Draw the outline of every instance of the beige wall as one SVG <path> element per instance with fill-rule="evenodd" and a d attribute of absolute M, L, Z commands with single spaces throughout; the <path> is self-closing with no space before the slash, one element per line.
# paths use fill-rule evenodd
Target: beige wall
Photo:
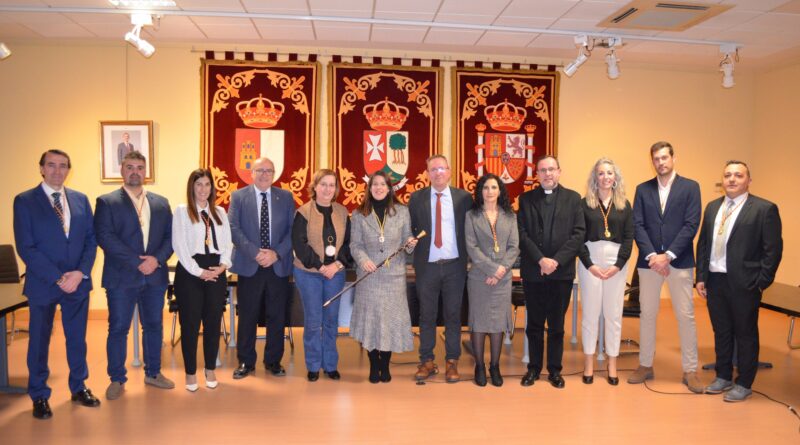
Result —
<path fill-rule="evenodd" d="M 74 164 L 68 185 L 89 194 L 90 200 L 117 187 L 99 182 L 99 120 L 151 119 L 155 122 L 156 172 L 157 181 L 150 189 L 167 197 L 173 205 L 181 203 L 187 173 L 198 165 L 200 141 L 199 72 L 201 54 L 191 52 L 189 47 L 160 47 L 149 61 L 123 45 L 34 45 L 17 42 L 13 56 L 0 64 L 0 133 L 5 157 L 0 202 L 4 217 L 0 219 L 0 242 L 13 242 L 11 207 L 15 194 L 39 182 L 37 160 L 44 148 L 59 147 L 70 153 Z M 587 63 L 573 79 L 562 77 L 560 94 L 559 143 L 563 183 L 582 192 L 586 177 L 594 161 L 602 154 L 616 159 L 623 169 L 631 197 L 635 184 L 654 176 L 648 157 L 649 144 L 660 139 L 670 140 L 676 148 L 678 172 L 701 182 L 704 203 L 717 196 L 714 184 L 719 179 L 722 163 L 729 158 L 752 160 L 755 174 L 766 179 L 766 168 L 780 163 L 780 157 L 798 156 L 788 144 L 789 137 L 767 137 L 766 133 L 788 134 L 789 119 L 799 116 L 788 98 L 774 82 L 788 83 L 787 78 L 797 78 L 797 67 L 760 77 L 737 75 L 737 87 L 728 91 L 720 87 L 720 78 L 713 68 L 702 71 L 683 71 L 621 65 L 623 74 L 616 82 L 606 79 L 604 65 Z M 323 98 L 320 117 L 322 166 L 327 162 L 327 89 L 323 75 Z M 449 102 L 445 102 L 444 141 L 449 151 L 451 119 Z M 92 308 L 105 307 L 103 292 L 93 293 Z M 99 254 L 93 276 L 98 288 L 103 253 Z M 445 98 L 449 98 L 449 68 L 445 80 Z M 783 281 L 796 284 L 798 280 L 782 274 Z M 778 200 L 773 190 L 758 192 Z M 762 148 L 755 141 L 773 140 Z M 787 251 L 793 250 L 792 241 L 787 237 Z M 794 99 L 800 94 L 800 87 L 794 86 Z M 785 119 L 777 123 L 772 115 L 779 115 Z M 788 214 L 784 214 L 785 227 L 789 227 Z M 384 56 L 404 55 L 385 51 Z M 443 56 L 420 53 L 420 57 Z"/>

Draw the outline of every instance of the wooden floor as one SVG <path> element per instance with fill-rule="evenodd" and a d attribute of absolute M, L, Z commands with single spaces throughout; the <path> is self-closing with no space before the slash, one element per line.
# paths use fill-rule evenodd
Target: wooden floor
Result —
<path fill-rule="evenodd" d="M 676 324 L 668 303 L 662 305 L 659 321 L 655 380 L 648 384 L 652 389 L 681 395 L 664 395 L 649 390 L 643 385 L 629 385 L 623 381 L 638 362 L 635 353 L 620 358 L 621 384 L 612 388 L 598 371 L 593 385 L 581 384 L 582 355 L 579 345 L 569 345 L 570 317 L 568 313 L 564 374 L 578 373 L 566 378 L 566 389 L 559 390 L 542 381 L 524 389 L 518 382 L 526 367 L 520 362 L 524 332 L 518 330 L 512 346 L 505 348 L 500 368 L 507 378 L 505 386 L 480 388 L 471 383 L 473 360 L 465 353 L 460 368 L 464 382 L 444 385 L 442 375 L 425 385 L 416 385 L 412 378 L 417 358 L 414 352 L 393 355 L 392 383 L 375 385 L 367 383 L 368 359 L 354 340 L 342 336 L 339 341 L 341 382 L 322 378 L 314 384 L 306 381 L 300 328 L 295 330 L 296 345 L 293 353 L 288 349 L 283 361 L 289 375 L 282 378 L 271 377 L 260 366 L 255 375 L 235 382 L 230 376 L 236 364 L 235 350 L 223 348 L 218 388 L 190 393 L 183 389 L 183 371 L 180 347 L 163 347 L 163 372 L 177 382 L 178 388 L 168 391 L 143 386 L 143 369 L 129 367 L 129 381 L 122 399 L 105 401 L 104 393 L 107 386 L 105 348 L 107 324 L 100 320 L 89 321 L 89 386 L 103 401 L 95 410 L 70 403 L 62 332 L 57 328 L 50 350 L 53 419 L 44 422 L 31 417 L 31 402 L 26 395 L 0 395 L 0 444 L 159 444 L 300 443 L 394 444 L 415 443 L 455 444 L 592 443 L 706 443 L 800 444 L 800 421 L 785 407 L 756 394 L 743 404 L 725 404 L 720 396 L 690 394 L 681 384 L 680 356 Z M 800 406 L 800 351 L 791 352 L 785 343 L 789 320 L 784 315 L 761 310 L 761 359 L 773 362 L 774 369 L 760 371 L 753 388 L 794 406 Z M 24 386 L 27 376 L 25 361 L 27 337 L 19 337 L 9 346 L 11 383 Z M 701 362 L 713 361 L 713 339 L 705 303 L 696 301 Z M 638 319 L 624 319 L 623 338 L 638 338 Z M 704 383 L 713 380 L 713 370 L 700 373 Z M 439 339 L 436 352 L 441 363 L 444 348 Z"/>

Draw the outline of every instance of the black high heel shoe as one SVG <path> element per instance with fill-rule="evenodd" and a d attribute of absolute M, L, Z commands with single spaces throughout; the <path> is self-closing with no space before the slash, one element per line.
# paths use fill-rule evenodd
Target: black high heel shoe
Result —
<path fill-rule="evenodd" d="M 486 370 L 485 365 L 476 365 L 475 367 L 474 380 L 475 384 L 482 387 L 486 386 L 487 384 Z"/>
<path fill-rule="evenodd" d="M 607 377 L 607 381 L 610 385 L 615 386 L 617 386 L 619 383 L 619 378 L 617 377 L 611 377 L 609 372 L 609 374 Z"/>
<path fill-rule="evenodd" d="M 490 373 L 491 382 L 493 386 L 499 387 L 503 385 L 503 379 L 500 373 L 499 364 L 497 365 L 490 365 L 489 371 Z"/>
<path fill-rule="evenodd" d="M 584 375 L 582 375 L 582 381 L 583 383 L 588 385 L 593 383 L 593 375 L 588 375 L 590 376 Z"/>

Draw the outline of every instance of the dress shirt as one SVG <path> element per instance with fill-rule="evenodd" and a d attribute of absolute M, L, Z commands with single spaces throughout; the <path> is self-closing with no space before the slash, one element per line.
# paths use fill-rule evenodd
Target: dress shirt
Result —
<path fill-rule="evenodd" d="M 138 212 L 141 211 L 141 227 L 143 238 L 144 249 L 146 252 L 148 246 L 150 223 L 150 209 L 145 190 L 143 189 L 139 199 L 126 188 L 123 187 L 131 200 L 137 213 L 137 219 L 138 217 Z M 139 205 L 142 205 L 141 209 L 139 209 Z"/>
<path fill-rule="evenodd" d="M 435 232 L 436 222 L 436 207 L 437 197 L 436 193 L 442 193 L 441 200 L 441 211 L 442 219 L 441 223 L 442 231 L 442 247 L 438 248 L 431 242 L 428 262 L 434 262 L 440 260 L 455 259 L 459 257 L 456 235 L 456 231 L 453 201 L 450 188 L 446 187 L 442 192 L 437 192 L 435 188 L 431 187 L 431 222 L 432 232 Z M 431 240 L 435 239 L 436 233 L 431 233 Z"/>
<path fill-rule="evenodd" d="M 271 187 L 264 191 L 259 190 L 254 184 L 253 189 L 256 194 L 256 201 L 257 205 L 256 212 L 256 219 L 260 230 L 260 224 L 261 220 L 260 215 L 262 202 L 262 198 L 261 193 L 266 193 L 267 202 L 270 225 L 269 232 L 269 238 L 271 245 L 277 244 L 276 240 L 272 239 L 272 224 L 274 223 L 271 205 Z"/>
<path fill-rule="evenodd" d="M 723 202 L 715 218 L 713 234 L 711 242 L 711 246 L 713 246 L 719 236 L 724 236 L 726 245 L 730 236 L 732 229 L 739 214 L 749 193 L 744 193 L 733 199 L 726 197 Z M 717 256 L 714 248 L 712 247 L 710 258 L 709 271 L 719 273 L 727 273 L 726 256 L 726 248 L 721 256 Z M 726 222 L 723 235 L 718 235 L 719 228 L 722 221 L 722 217 L 729 205 L 730 200 L 733 202 L 733 210 Z"/>
<path fill-rule="evenodd" d="M 213 241 L 208 246 L 210 254 L 220 254 L 220 263 L 230 268 L 232 264 L 231 257 L 233 247 L 229 222 L 226 213 L 222 207 L 215 207 L 222 222 L 221 226 L 215 222 L 208 205 L 204 208 L 197 207 L 198 220 L 195 224 L 190 219 L 187 204 L 180 204 L 174 212 L 172 231 L 172 240 L 173 248 L 182 266 L 191 274 L 199 277 L 203 270 L 192 257 L 197 254 L 205 254 L 206 227 L 199 213 L 204 210 L 209 213 L 210 222 L 214 225 L 218 249 L 214 248 Z"/>
<path fill-rule="evenodd" d="M 66 190 L 63 186 L 60 190 L 55 190 L 48 185 L 42 181 L 42 187 L 55 213 L 55 209 L 53 201 L 52 193 L 60 193 L 60 199 L 64 214 L 63 215 L 65 236 L 69 237 L 70 220 L 71 216 L 69 208 L 68 200 L 65 191 Z"/>

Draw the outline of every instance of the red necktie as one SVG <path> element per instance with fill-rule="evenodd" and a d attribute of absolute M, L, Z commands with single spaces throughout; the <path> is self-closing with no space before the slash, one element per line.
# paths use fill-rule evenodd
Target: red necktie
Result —
<path fill-rule="evenodd" d="M 434 244 L 436 248 L 441 248 L 443 244 L 442 239 L 442 223 L 441 225 L 442 213 L 441 198 L 444 193 L 436 193 L 437 199 L 436 203 L 435 216 L 435 231 Z"/>

